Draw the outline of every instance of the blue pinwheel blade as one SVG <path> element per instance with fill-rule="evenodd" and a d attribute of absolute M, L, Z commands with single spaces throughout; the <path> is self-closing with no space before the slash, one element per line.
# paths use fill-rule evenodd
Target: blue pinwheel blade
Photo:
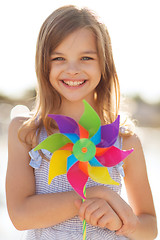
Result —
<path fill-rule="evenodd" d="M 93 157 L 89 162 L 89 164 L 93 167 L 103 167 L 103 165 L 95 158 L 97 157 Z"/>
<path fill-rule="evenodd" d="M 101 141 L 101 127 L 100 127 L 93 137 L 90 138 L 91 141 L 96 145 L 100 143 Z"/>
<path fill-rule="evenodd" d="M 70 155 L 67 159 L 67 171 L 78 161 L 76 157 L 72 154 L 73 155 Z"/>
<path fill-rule="evenodd" d="M 66 134 L 62 134 L 64 135 L 69 139 L 73 142 L 71 143 L 75 143 L 80 139 L 78 135 L 73 133 L 64 133 Z"/>

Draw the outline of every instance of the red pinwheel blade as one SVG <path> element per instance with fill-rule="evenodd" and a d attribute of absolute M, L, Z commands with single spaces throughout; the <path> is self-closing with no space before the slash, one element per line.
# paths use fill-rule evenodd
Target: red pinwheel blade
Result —
<path fill-rule="evenodd" d="M 79 169 L 79 164 L 77 161 L 75 164 L 70 167 L 67 173 L 67 177 L 69 182 L 75 191 L 84 199 L 86 199 L 86 197 L 84 195 L 83 190 L 86 183 L 88 179 L 88 176 L 83 172 Z"/>
<path fill-rule="evenodd" d="M 127 151 L 125 150 L 121 150 L 115 147 L 116 146 L 111 146 L 113 147 L 110 147 L 108 151 L 106 151 L 103 155 L 99 156 L 96 156 L 97 159 L 103 166 L 108 167 L 112 167 L 116 165 L 122 161 L 130 154 L 133 152 L 133 149 Z"/>
<path fill-rule="evenodd" d="M 67 143 L 67 144 L 60 148 L 60 150 L 66 150 L 73 151 L 73 143 Z"/>

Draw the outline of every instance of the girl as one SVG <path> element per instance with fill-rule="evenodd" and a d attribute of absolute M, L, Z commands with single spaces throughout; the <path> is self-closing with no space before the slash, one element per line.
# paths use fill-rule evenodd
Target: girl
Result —
<path fill-rule="evenodd" d="M 124 161 L 125 183 L 130 206 L 119 196 L 121 186 L 100 185 L 90 179 L 87 183 L 87 199 L 83 204 L 81 199 L 73 190 L 67 180 L 66 175 L 62 175 L 53 179 L 52 184 L 48 186 L 48 172 L 50 153 L 44 150 L 39 153 L 30 150 L 49 135 L 59 131 L 54 121 L 47 117 L 48 114 L 56 114 L 67 115 L 78 122 L 84 110 L 82 100 L 85 99 L 95 110 L 100 117 L 102 125 L 110 123 L 116 119 L 119 109 L 120 94 L 119 84 L 113 59 L 110 38 L 106 28 L 89 10 L 77 8 L 73 6 L 66 6 L 56 10 L 46 19 L 41 28 L 38 39 L 36 53 L 36 70 L 38 82 L 37 104 L 35 113 L 29 118 L 17 118 L 12 121 L 9 128 L 8 159 L 8 166 L 6 180 L 6 192 L 9 215 L 15 227 L 20 230 L 27 230 L 27 239 L 63 239 L 67 240 L 82 239 L 82 220 L 86 218 L 87 226 L 87 239 L 119 239 L 150 240 L 155 238 L 157 233 L 155 212 L 150 187 L 148 182 L 144 157 L 141 145 L 137 136 L 124 128 L 116 143 L 118 148 L 129 149 L 134 148 L 134 152 Z M 113 168 L 111 175 L 113 179 L 120 183 L 120 176 L 117 168 Z"/>

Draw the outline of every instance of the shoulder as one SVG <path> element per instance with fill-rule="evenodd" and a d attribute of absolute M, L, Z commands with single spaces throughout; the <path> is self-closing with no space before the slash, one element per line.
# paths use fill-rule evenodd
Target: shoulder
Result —
<path fill-rule="evenodd" d="M 138 134 L 134 134 L 129 136 L 124 136 L 123 139 L 123 149 L 126 150 L 133 148 L 137 149 L 138 148 L 142 148 L 141 142 L 138 136 L 136 135 Z"/>
<path fill-rule="evenodd" d="M 30 118 L 22 117 L 16 117 L 12 119 L 9 125 L 9 130 L 16 129 L 14 128 L 18 129 L 22 126 L 24 122 L 28 120 Z"/>
<path fill-rule="evenodd" d="M 22 127 L 23 123 L 27 121 L 28 119 L 29 118 L 21 117 L 16 117 L 12 119 L 9 125 L 8 132 L 10 134 L 15 133 L 13 134 L 17 133 L 18 134 L 19 129 Z"/>
<path fill-rule="evenodd" d="M 134 169 L 141 168 L 139 167 L 145 168 L 145 160 L 142 146 L 141 142 L 139 138 L 136 134 L 134 134 L 130 136 L 123 137 L 123 144 L 122 149 L 125 150 L 133 149 L 133 151 L 124 161 L 124 168 L 131 169 L 133 170 L 134 167 Z"/>
<path fill-rule="evenodd" d="M 21 128 L 23 124 L 27 119 L 23 117 L 17 117 L 13 119 L 12 119 L 9 126 L 8 133 L 8 161 L 16 163 L 20 158 L 20 156 L 27 156 L 28 152 L 30 149 L 30 147 L 23 141 L 25 136 L 23 132 L 22 131 L 22 136 L 19 136 L 19 131 Z"/>
<path fill-rule="evenodd" d="M 23 117 L 16 117 L 12 119 L 9 125 L 8 132 L 8 134 L 9 140 L 13 141 L 16 140 L 21 142 L 28 143 L 26 142 L 30 143 L 32 138 L 33 138 L 33 132 L 29 127 L 25 127 L 28 125 L 24 124 L 29 120 L 29 118 Z"/>

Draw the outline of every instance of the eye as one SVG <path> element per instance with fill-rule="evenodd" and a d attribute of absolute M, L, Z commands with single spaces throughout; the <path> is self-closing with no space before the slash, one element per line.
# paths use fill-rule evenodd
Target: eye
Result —
<path fill-rule="evenodd" d="M 62 61 L 66 60 L 62 57 L 58 57 L 51 59 L 51 61 Z"/>
<path fill-rule="evenodd" d="M 85 56 L 80 59 L 84 60 L 82 61 L 93 60 L 93 58 L 86 56 Z"/>

